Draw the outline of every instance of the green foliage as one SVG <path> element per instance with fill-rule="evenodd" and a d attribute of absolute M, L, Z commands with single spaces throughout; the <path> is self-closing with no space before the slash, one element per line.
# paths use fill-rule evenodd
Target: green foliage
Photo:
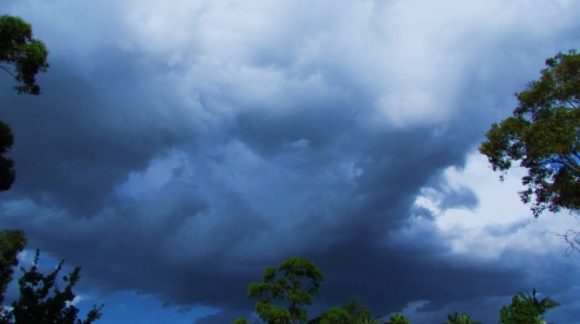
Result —
<path fill-rule="evenodd" d="M 459 314 L 458 312 L 451 313 L 453 314 L 448 315 L 447 319 L 446 324 L 477 324 L 478 322 L 472 320 L 470 316 L 466 313 Z"/>
<path fill-rule="evenodd" d="M 256 310 L 261 319 L 269 323 L 304 323 L 309 316 L 303 306 L 312 304 L 312 298 L 319 295 L 319 291 L 320 285 L 323 280 L 323 276 L 319 269 L 309 260 L 297 257 L 291 257 L 280 264 L 277 269 L 274 267 L 270 267 L 265 270 L 262 282 L 255 282 L 250 284 L 248 290 L 248 297 L 257 299 Z M 276 302 L 285 304 L 283 306 L 276 305 Z"/>
<path fill-rule="evenodd" d="M 72 324 L 91 323 L 98 319 L 101 315 L 102 306 L 98 307 L 94 306 L 92 310 L 87 314 L 85 321 L 78 318 L 79 309 L 72 304 L 75 297 L 73 289 L 80 278 L 80 268 L 76 267 L 71 273 L 62 277 L 65 287 L 61 290 L 58 285 L 58 275 L 62 268 L 63 262 L 62 260 L 53 271 L 45 275 L 38 271 L 39 252 L 37 251 L 35 257 L 34 262 L 29 270 L 21 269 L 23 273 L 22 277 L 18 280 L 20 295 L 18 299 L 12 303 L 12 311 L 3 313 L 3 322 L 10 323 L 55 323 Z"/>
<path fill-rule="evenodd" d="M 231 323 L 234 324 L 247 324 L 249 323 L 247 319 L 243 317 L 241 317 L 236 319 Z"/>
<path fill-rule="evenodd" d="M 518 161 L 521 166 L 527 169 L 528 173 L 521 179 L 526 189 L 519 194 L 524 203 L 532 203 L 532 210 L 536 218 L 543 210 L 557 211 L 562 208 L 577 212 L 580 207 L 580 158 L 579 149 L 580 127 L 580 55 L 572 50 L 567 54 L 560 53 L 546 61 L 547 68 L 542 70 L 540 80 L 530 83 L 524 91 L 516 94 L 519 104 L 512 116 L 497 124 L 493 124 L 486 135 L 487 139 L 480 147 L 480 152 L 487 156 L 494 170 L 505 172 L 512 167 L 512 163 Z"/>
<path fill-rule="evenodd" d="M 536 291 L 535 288 L 531 294 L 518 293 L 514 296 L 510 305 L 503 306 L 500 311 L 500 324 L 517 324 L 521 323 L 538 324 L 543 323 L 543 315 L 550 309 L 557 307 L 559 304 L 549 298 L 546 298 L 539 300 L 536 295 Z"/>
<path fill-rule="evenodd" d="M 4 15 L 0 15 L 0 68 L 12 76 L 20 84 L 14 88 L 20 93 L 24 93 L 36 95 L 40 94 L 40 88 L 36 82 L 36 75 L 40 72 L 44 72 L 48 67 L 47 59 L 48 51 L 42 42 L 36 39 L 32 38 L 32 29 L 30 25 L 20 18 Z M 9 151 L 13 144 L 13 136 L 10 127 L 0 120 L 0 191 L 5 191 L 9 189 L 14 181 L 15 175 L 13 165 L 13 161 L 5 156 Z"/>
<path fill-rule="evenodd" d="M 352 299 L 343 306 L 343 307 L 350 315 L 356 323 L 361 324 L 367 324 L 376 323 L 376 322 L 371 313 L 369 309 L 359 301 L 356 299 Z"/>
<path fill-rule="evenodd" d="M 13 269 L 18 263 L 18 255 L 24 248 L 26 244 L 26 239 L 22 231 L 2 231 L 0 234 L 0 312 L 3 312 L 1 305 L 3 305 L 4 299 L 4 293 L 12 277 Z"/>
<path fill-rule="evenodd" d="M 355 323 L 355 321 L 349 312 L 345 308 L 341 307 L 332 307 L 324 312 L 320 319 L 318 321 L 319 324 L 348 324 Z"/>
<path fill-rule="evenodd" d="M 30 25 L 20 18 L 6 15 L 0 16 L 0 68 L 4 70 L 14 77 L 19 84 L 15 89 L 20 93 L 26 93 L 36 95 L 40 93 L 40 88 L 36 82 L 36 77 L 37 73 L 45 71 L 48 67 L 47 58 L 48 52 L 44 44 L 40 40 L 32 38 L 32 29 Z"/>
<path fill-rule="evenodd" d="M 102 306 L 92 308 L 84 321 L 78 318 L 79 309 L 72 304 L 75 298 L 73 289 L 80 278 L 80 267 L 76 268 L 69 274 L 62 277 L 65 286 L 62 291 L 58 285 L 58 275 L 62 268 L 64 261 L 60 262 L 55 270 L 45 275 L 38 271 L 39 252 L 37 250 L 32 267 L 28 270 L 21 268 L 23 275 L 18 281 L 20 295 L 18 299 L 11 304 L 11 310 L 0 306 L 0 323 L 57 323 L 72 324 L 91 323 L 100 318 Z M 48 67 L 47 59 L 48 51 L 42 42 L 32 37 L 32 27 L 21 18 L 3 15 L 0 18 L 0 68 L 12 76 L 20 84 L 14 87 L 18 93 L 25 93 L 35 95 L 40 94 L 40 88 L 36 82 L 36 75 L 40 72 L 44 72 Z M 1 231 L 0 236 L 0 305 L 3 305 L 5 291 L 12 277 L 13 271 L 18 262 L 17 256 L 22 251 L 26 244 L 26 239 L 22 231 Z M 13 137 L 10 127 L 0 120 L 0 191 L 9 190 L 14 180 L 13 161 L 5 156 L 13 145 Z"/>
<path fill-rule="evenodd" d="M 389 324 L 410 324 L 410 322 L 408 318 L 404 315 L 401 313 L 396 313 L 392 315 L 391 315 L 389 319 Z"/>
<path fill-rule="evenodd" d="M 354 323 L 357 324 L 373 324 L 377 323 L 370 312 L 367 307 L 355 299 L 352 299 L 343 306 L 341 307 L 333 307 L 324 312 L 320 318 L 310 322 L 316 323 L 333 324 L 331 323 L 346 324 Z"/>

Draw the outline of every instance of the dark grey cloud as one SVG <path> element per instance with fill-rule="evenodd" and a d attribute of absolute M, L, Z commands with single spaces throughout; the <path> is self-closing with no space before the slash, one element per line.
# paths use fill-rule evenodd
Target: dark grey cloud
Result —
<path fill-rule="evenodd" d="M 499 300 L 542 279 L 545 291 L 567 295 L 569 280 L 561 274 L 577 272 L 555 256 L 542 263 L 515 249 L 496 261 L 456 256 L 446 237 L 437 231 L 432 213 L 413 204 L 426 186 L 442 192 L 441 209 L 478 207 L 478 197 L 469 187 L 451 188 L 441 174 L 450 166 L 462 167 L 489 124 L 512 109 L 514 91 L 541 67 L 541 61 L 562 43 L 569 44 L 579 40 L 571 20 L 564 19 L 551 33 L 530 32 L 530 42 L 514 41 L 528 23 L 471 26 L 451 13 L 450 22 L 426 19 L 427 27 L 456 26 L 451 32 L 436 34 L 419 29 L 416 36 L 406 28 L 412 16 L 401 3 L 388 6 L 372 2 L 337 6 L 325 13 L 333 19 L 320 19 L 321 11 L 302 16 L 306 3 L 287 4 L 278 9 L 257 3 L 233 10 L 220 2 L 161 9 L 148 1 L 137 7 L 130 1 L 118 6 L 113 3 L 62 8 L 66 27 L 49 24 L 54 13 L 11 2 L 0 7 L 30 18 L 54 52 L 49 72 L 41 78 L 43 95 L 37 98 L 19 96 L 11 92 L 9 79 L 3 79 L 0 94 L 1 117 L 12 126 L 16 139 L 13 155 L 18 173 L 14 188 L 0 197 L 2 226 L 24 228 L 32 245 L 82 267 L 86 282 L 105 291 L 124 289 L 156 295 L 169 303 L 186 305 L 203 304 L 221 308 L 224 312 L 205 319 L 210 322 L 247 311 L 253 304 L 244 297 L 248 282 L 260 279 L 263 268 L 293 254 L 312 258 L 326 274 L 323 296 L 315 312 L 357 296 L 379 315 L 402 309 L 411 302 L 429 301 L 415 312 L 420 316 L 439 316 L 458 304 L 469 310 L 495 307 Z M 74 16 L 83 10 L 101 11 L 112 10 L 107 26 L 99 19 L 83 21 Z M 115 38 L 88 37 L 102 28 L 114 32 Z M 545 48 L 528 51 L 536 41 L 549 42 Z M 490 235 L 497 235 L 514 229 L 490 228 Z M 58 46 L 70 46 L 80 39 L 71 54 Z M 457 30 L 466 26 L 475 34 L 467 36 Z M 543 276 L 526 271 L 533 264 Z M 292 18 L 305 20 L 298 27 Z M 262 5 L 273 12 L 260 12 Z"/>
<path fill-rule="evenodd" d="M 66 62 L 53 59 L 51 73 L 43 77 L 43 96 L 38 98 L 24 98 L 10 93 L 8 85 L 3 87 L 2 107 L 6 107 L 3 117 L 12 127 L 18 143 L 13 150 L 18 180 L 9 194 L 22 195 L 33 195 L 74 211 L 77 216 L 89 216 L 101 208 L 111 197 L 112 189 L 126 178 L 129 172 L 143 169 L 150 159 L 183 143 L 194 146 L 196 136 L 186 128 L 180 128 L 179 121 L 169 123 L 160 116 L 151 114 L 152 104 L 140 94 L 150 88 L 141 81 L 146 78 L 142 71 L 136 72 L 141 67 L 118 63 L 125 61 L 133 61 L 133 57 L 115 57 L 101 63 L 107 67 L 101 72 L 107 76 L 112 75 L 111 70 L 115 71 L 115 81 L 104 83 L 109 78 L 98 75 L 102 80 L 91 79 L 73 74 Z"/>

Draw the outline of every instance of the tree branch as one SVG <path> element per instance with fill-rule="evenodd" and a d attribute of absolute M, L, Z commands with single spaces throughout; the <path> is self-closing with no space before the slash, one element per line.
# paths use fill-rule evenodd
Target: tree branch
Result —
<path fill-rule="evenodd" d="M 4 66 L 2 65 L 0 65 L 0 69 L 3 70 L 11 76 L 16 79 L 18 77 L 15 74 Z"/>
<path fill-rule="evenodd" d="M 567 233 L 561 234 L 555 233 L 555 235 L 561 238 L 568 246 L 566 250 L 566 255 L 570 255 L 574 252 L 580 253 L 580 232 L 573 230 L 569 230 L 565 232 Z"/>

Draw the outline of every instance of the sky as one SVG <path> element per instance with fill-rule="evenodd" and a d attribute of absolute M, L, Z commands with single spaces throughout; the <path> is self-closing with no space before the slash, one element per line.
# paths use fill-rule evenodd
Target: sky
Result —
<path fill-rule="evenodd" d="M 573 0 L 443 0 L 341 1 L 319 0 L 174 1 L 128 0 L 78 1 L 2 0 L 0 12 L 24 18 L 49 49 L 49 70 L 39 77 L 41 96 L 16 95 L 9 75 L 0 76 L 0 118 L 11 126 L 16 140 L 12 152 L 18 178 L 10 191 L 0 194 L 0 226 L 23 229 L 30 241 L 23 262 L 38 248 L 48 260 L 66 259 L 66 265 L 82 267 L 78 304 L 83 309 L 104 302 L 102 323 L 227 323 L 239 316 L 252 316 L 253 302 L 246 297 L 248 283 L 260 280 L 264 268 L 293 255 L 311 259 L 325 275 L 321 297 L 310 310 L 312 315 L 356 297 L 382 317 L 401 310 L 415 323 L 439 323 L 452 311 L 467 312 L 484 323 L 497 322 L 500 305 L 507 304 L 516 292 L 535 289 L 563 304 L 546 317 L 557 323 L 573 323 L 580 315 L 580 255 L 568 252 L 558 233 L 579 227 L 578 217 L 565 212 L 535 217 L 519 200 L 520 178 L 526 171 L 516 167 L 502 183 L 477 149 L 490 125 L 508 116 L 517 104 L 513 94 L 537 78 L 547 58 L 580 45 L 580 2 Z"/>

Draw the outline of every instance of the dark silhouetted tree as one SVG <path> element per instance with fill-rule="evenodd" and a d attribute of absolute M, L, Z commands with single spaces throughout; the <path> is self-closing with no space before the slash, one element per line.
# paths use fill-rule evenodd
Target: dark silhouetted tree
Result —
<path fill-rule="evenodd" d="M 265 270 L 262 282 L 255 282 L 250 284 L 248 290 L 248 298 L 257 299 L 256 310 L 261 319 L 269 323 L 276 323 L 280 324 L 293 323 L 302 323 L 306 322 L 308 315 L 303 306 L 312 305 L 312 298 L 319 295 L 320 284 L 323 280 L 323 275 L 319 269 L 309 260 L 297 257 L 292 257 L 282 262 L 278 267 L 269 267 Z"/>
<path fill-rule="evenodd" d="M 22 231 L 2 231 L 0 234 L 0 312 L 2 312 L 2 306 L 4 302 L 4 294 L 10 281 L 11 281 L 14 267 L 18 264 L 18 254 L 23 250 L 26 245 L 26 239 Z"/>
<path fill-rule="evenodd" d="M 9 152 L 12 146 L 14 141 L 12 132 L 9 126 L 5 122 L 0 121 L 0 191 L 4 191 L 8 190 L 11 186 L 15 179 L 15 175 L 13 163 L 12 159 L 11 159 L 6 156 Z"/>
<path fill-rule="evenodd" d="M 547 67 L 541 71 L 541 80 L 531 82 L 524 91 L 516 93 L 519 104 L 514 111 L 512 116 L 497 124 L 493 124 L 487 135 L 487 139 L 480 147 L 480 152 L 487 156 L 494 170 L 506 172 L 516 161 L 529 172 L 521 180 L 526 189 L 519 193 L 524 203 L 532 203 L 532 210 L 536 218 L 543 210 L 557 211 L 563 208 L 577 212 L 580 206 L 580 157 L 579 153 L 580 121 L 580 55 L 572 50 L 565 54 L 560 53 L 546 61 Z"/>
<path fill-rule="evenodd" d="M 31 26 L 19 18 L 5 15 L 1 15 L 0 20 L 0 68 L 12 76 L 20 84 L 14 88 L 20 93 L 38 94 L 40 89 L 36 82 L 35 76 L 38 72 L 45 71 L 48 66 L 46 61 L 47 51 L 44 45 L 41 41 L 32 38 Z M 0 314 L 5 320 L 6 310 L 3 305 L 5 291 L 12 277 L 13 271 L 18 262 L 17 256 L 22 251 L 26 244 L 26 239 L 23 231 L 5 230 L 0 232 Z M 14 143 L 12 131 L 6 123 L 0 121 L 0 191 L 7 191 L 15 180 L 15 174 L 12 160 L 6 156 Z"/>
<path fill-rule="evenodd" d="M 4 313 L 4 320 L 9 323 L 86 324 L 91 323 L 98 319 L 101 315 L 102 306 L 96 307 L 95 305 L 89 312 L 84 320 L 78 318 L 79 309 L 73 304 L 75 297 L 73 289 L 80 278 L 80 268 L 76 267 L 70 274 L 62 276 L 62 281 L 65 287 L 61 290 L 58 284 L 58 277 L 63 265 L 64 261 L 61 261 L 53 271 L 45 275 L 38 270 L 39 252 L 37 250 L 33 264 L 29 270 L 21 268 L 23 274 L 18 282 L 20 295 L 18 299 L 11 304 L 12 310 Z"/>
<path fill-rule="evenodd" d="M 91 323 L 100 317 L 102 306 L 92 308 L 84 321 L 78 318 L 79 309 L 72 305 L 75 297 L 73 289 L 80 277 L 80 268 L 76 268 L 68 275 L 61 277 L 66 286 L 61 290 L 58 285 L 58 275 L 62 268 L 63 261 L 60 262 L 55 270 L 45 276 L 38 271 L 39 252 L 37 251 L 32 267 L 28 270 L 22 269 L 24 275 L 18 280 L 20 294 L 19 298 L 11 304 L 11 309 L 3 307 L 4 303 L 4 294 L 13 274 L 13 270 L 18 262 L 17 256 L 27 244 L 23 231 L 0 231 L 0 323 L 56 323 L 72 324 Z M 47 58 L 48 52 L 44 44 L 39 40 L 33 38 L 31 25 L 20 18 L 6 15 L 1 15 L 0 20 L 0 69 L 6 72 L 15 79 L 18 84 L 14 89 L 19 93 L 35 95 L 40 94 L 40 88 L 36 81 L 36 75 L 40 72 L 44 72 L 48 67 Z M 15 178 L 12 160 L 6 157 L 13 144 L 13 137 L 10 127 L 0 120 L 0 191 L 9 190 Z"/>

